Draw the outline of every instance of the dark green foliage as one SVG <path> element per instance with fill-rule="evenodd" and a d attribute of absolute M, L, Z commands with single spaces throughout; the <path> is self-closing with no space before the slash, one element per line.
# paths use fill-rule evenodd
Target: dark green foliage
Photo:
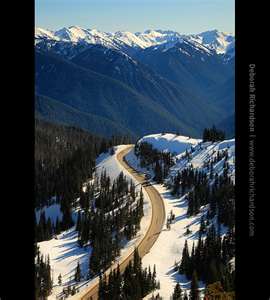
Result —
<path fill-rule="evenodd" d="M 196 215 L 201 205 L 209 203 L 210 205 L 206 215 L 206 220 L 203 215 L 200 221 L 199 240 L 195 248 L 194 245 L 190 256 L 186 244 L 183 250 L 182 260 L 179 268 L 179 272 L 186 275 L 190 280 L 193 272 L 197 272 L 199 279 L 209 284 L 217 281 L 221 281 L 226 291 L 234 291 L 234 272 L 231 272 L 228 263 L 231 258 L 235 256 L 235 236 L 234 229 L 235 225 L 234 192 L 234 186 L 226 173 L 219 176 L 216 173 L 212 183 L 211 192 L 207 191 L 208 185 L 208 181 L 202 182 L 193 188 L 188 197 L 189 202 L 188 213 Z M 220 233 L 221 224 L 228 226 L 228 233 L 221 240 Z M 218 153 L 217 161 L 223 158 L 227 159 L 227 153 Z M 210 222 L 214 216 L 217 216 L 217 223 L 210 226 Z M 206 234 L 205 240 L 202 240 L 202 234 Z M 185 174 L 187 179 L 192 177 Z M 199 204 L 196 203 L 199 199 Z"/>
<path fill-rule="evenodd" d="M 155 265 L 153 271 L 149 268 L 142 269 L 141 259 L 137 249 L 135 249 L 134 254 L 133 261 L 130 261 L 128 265 L 122 275 L 118 266 L 117 270 L 111 271 L 108 277 L 104 276 L 100 276 L 99 287 L 99 300 L 116 300 L 121 299 L 140 300 L 152 291 L 158 288 L 159 284 L 156 280 L 156 276 Z"/>
<path fill-rule="evenodd" d="M 45 258 L 44 257 L 44 256 L 40 254 L 39 250 L 37 248 L 37 255 L 35 259 L 36 260 L 35 265 L 35 296 L 36 300 L 40 300 L 47 299 L 47 298 L 51 293 L 52 287 L 52 283 L 51 272 L 49 256 Z"/>
<path fill-rule="evenodd" d="M 190 257 L 189 252 L 187 241 L 185 241 L 185 244 L 183 249 L 181 263 L 179 267 L 179 273 L 183 274 L 187 274 L 185 275 L 190 278 L 190 277 L 192 273 L 192 269 Z"/>
<path fill-rule="evenodd" d="M 91 214 L 86 210 L 84 210 L 79 233 L 79 243 L 82 246 L 90 240 L 93 248 L 90 260 L 90 275 L 94 275 L 102 270 L 104 270 L 110 266 L 111 262 L 120 252 L 121 241 L 124 237 L 128 240 L 135 236 L 140 227 L 140 221 L 143 214 L 143 195 L 142 190 L 137 198 L 134 183 L 128 181 L 122 172 L 111 184 L 109 177 L 103 172 L 95 188 L 98 195 L 95 199 L 95 210 L 91 209 Z M 92 206 L 90 201 L 90 206 Z"/>
<path fill-rule="evenodd" d="M 54 232 L 54 229 L 51 222 L 50 218 L 46 219 L 46 216 L 44 211 L 42 212 L 41 212 L 38 224 L 36 226 L 36 240 L 37 242 L 45 240 L 49 240 Z"/>
<path fill-rule="evenodd" d="M 203 132 L 203 142 L 211 141 L 212 142 L 221 141 L 225 139 L 225 132 L 224 132 L 220 130 L 216 129 L 216 128 L 213 124 L 212 128 L 205 128 Z"/>
<path fill-rule="evenodd" d="M 163 178 L 162 169 L 160 165 L 159 161 L 157 161 L 155 166 L 154 171 L 155 174 L 154 179 L 157 183 L 161 183 L 163 182 Z"/>
<path fill-rule="evenodd" d="M 234 290 L 234 273 L 230 271 L 228 263 L 231 258 L 235 256 L 235 252 L 234 231 L 231 231 L 222 238 L 217 234 L 214 226 L 212 225 L 207 232 L 205 240 L 200 237 L 196 246 L 194 245 L 190 256 L 186 241 L 183 251 L 181 263 L 179 268 L 179 272 L 186 275 L 188 279 L 191 279 L 192 274 L 196 271 L 198 278 L 208 284 L 218 281 L 224 282 L 225 291 L 230 291 Z"/>
<path fill-rule="evenodd" d="M 200 202 L 196 199 L 197 203 L 197 207 L 201 202 L 204 203 L 207 201 L 208 193 L 210 192 L 208 191 L 207 186 L 208 182 L 207 175 L 201 171 L 195 170 L 194 170 L 192 166 L 188 168 L 186 168 L 180 172 L 178 171 L 176 176 L 174 176 L 173 181 L 173 183 L 171 187 L 171 192 L 173 195 L 182 196 L 186 193 L 190 191 L 195 187 L 198 191 L 200 191 L 203 196 L 201 200 L 199 200 Z M 190 195 L 191 197 L 194 195 Z"/>
<path fill-rule="evenodd" d="M 209 201 L 209 193 L 210 193 L 208 185 L 208 180 L 206 174 L 202 172 L 195 170 L 191 167 L 186 169 L 185 169 L 177 174 L 174 178 L 174 182 L 172 186 L 172 193 L 179 195 L 179 194 L 183 195 L 190 190 L 187 197 L 188 205 L 188 209 L 187 213 L 189 216 L 196 215 L 199 211 L 201 206 L 207 204 Z"/>
<path fill-rule="evenodd" d="M 61 272 L 58 277 L 58 285 L 62 285 L 62 277 Z"/>
<path fill-rule="evenodd" d="M 172 296 L 172 300 L 180 300 L 184 299 L 182 297 L 182 291 L 181 287 L 179 283 L 177 283 L 174 289 L 173 295 Z"/>
<path fill-rule="evenodd" d="M 190 300 L 197 300 L 201 299 L 199 298 L 200 293 L 198 287 L 198 279 L 196 271 L 194 271 L 192 275 L 191 285 L 190 294 Z"/>
<path fill-rule="evenodd" d="M 206 226 L 205 221 L 203 216 L 202 216 L 200 221 L 200 225 L 199 234 L 201 235 L 205 233 L 206 231 Z"/>
<path fill-rule="evenodd" d="M 122 137 L 112 136 L 110 140 L 95 136 L 76 128 L 50 124 L 42 121 L 36 120 L 35 135 L 35 192 L 36 208 L 40 208 L 55 203 L 59 203 L 63 214 L 63 220 L 58 220 L 54 224 L 42 214 L 36 230 L 36 240 L 39 241 L 50 239 L 53 234 L 59 234 L 61 230 L 69 229 L 73 224 L 72 213 L 76 198 L 80 197 L 80 203 L 83 209 L 87 209 L 88 202 L 85 198 L 82 189 L 83 184 L 87 179 L 91 179 L 93 171 L 95 167 L 95 159 L 100 153 L 105 152 L 114 145 L 128 143 L 131 141 L 126 137 Z M 89 196 L 90 198 L 93 192 L 90 186 Z"/>
<path fill-rule="evenodd" d="M 188 192 L 187 198 L 188 206 L 187 214 L 190 216 L 196 215 L 200 210 L 201 206 L 208 204 L 210 204 L 210 209 L 207 216 L 208 221 L 217 214 L 219 223 L 227 226 L 232 229 L 234 225 L 235 213 L 234 185 L 233 184 L 228 176 L 228 172 L 223 172 L 221 176 L 216 175 L 211 189 L 209 187 L 209 181 L 206 174 L 197 170 L 195 171 L 191 168 L 187 168 L 181 172 L 180 172 L 174 177 L 171 192 L 178 195 Z M 222 152 L 217 159 L 220 160 L 225 157 L 226 160 L 227 151 Z M 201 224 L 202 228 L 199 233 L 205 232 L 205 224 Z M 225 166 L 228 166 L 226 162 Z"/>
<path fill-rule="evenodd" d="M 81 280 L 81 271 L 79 262 L 78 262 L 75 273 L 74 278 L 74 279 L 76 282 L 80 282 Z"/>
<path fill-rule="evenodd" d="M 135 148 L 135 153 L 136 155 L 140 160 L 141 167 L 150 167 L 153 169 L 154 173 L 154 177 L 153 179 L 158 183 L 162 183 L 163 181 L 168 175 L 170 167 L 172 167 L 174 163 L 173 160 L 171 153 L 167 152 L 161 152 L 155 149 L 154 149 L 152 145 L 146 142 L 141 142 L 140 144 L 136 143 Z"/>

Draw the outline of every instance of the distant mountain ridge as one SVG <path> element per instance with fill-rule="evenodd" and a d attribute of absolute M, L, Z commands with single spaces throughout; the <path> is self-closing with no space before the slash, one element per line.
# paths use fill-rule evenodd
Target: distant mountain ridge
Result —
<path fill-rule="evenodd" d="M 87 29 L 77 26 L 71 26 L 69 27 L 64 27 L 58 30 L 52 31 L 37 27 L 35 30 L 35 36 L 37 40 L 48 39 L 59 41 L 68 41 L 74 43 L 79 43 L 98 44 L 115 49 L 119 49 L 122 47 L 128 47 L 144 49 L 153 46 L 171 42 L 169 43 L 177 42 L 183 39 L 198 43 L 206 47 L 215 51 L 219 54 L 226 54 L 229 49 L 231 54 L 235 39 L 234 35 L 218 31 L 219 30 L 212 30 L 196 34 L 192 34 L 188 35 L 169 30 L 148 30 L 141 32 L 132 33 L 127 31 L 107 32 L 100 31 L 96 29 Z"/>

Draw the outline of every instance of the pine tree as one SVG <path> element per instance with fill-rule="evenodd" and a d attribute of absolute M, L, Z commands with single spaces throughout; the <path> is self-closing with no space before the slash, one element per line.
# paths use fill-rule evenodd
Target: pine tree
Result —
<path fill-rule="evenodd" d="M 155 174 L 154 179 L 157 183 L 161 183 L 163 180 L 162 167 L 160 165 L 159 161 L 157 161 L 155 167 L 154 172 Z"/>
<path fill-rule="evenodd" d="M 71 295 L 75 295 L 76 293 L 76 289 L 75 284 L 72 288 L 71 293 Z"/>
<path fill-rule="evenodd" d="M 80 282 L 81 278 L 81 271 L 79 261 L 78 261 L 76 269 L 74 278 L 76 282 Z"/>
<path fill-rule="evenodd" d="M 204 218 L 202 215 L 200 222 L 200 229 L 199 230 L 200 234 L 204 234 L 206 230 L 206 227 L 205 223 Z"/>
<path fill-rule="evenodd" d="M 183 249 L 181 263 L 179 269 L 179 273 L 184 274 L 186 274 L 188 278 L 189 277 L 191 276 L 190 271 L 191 273 L 190 262 L 190 258 L 188 246 L 187 241 L 186 239 L 185 244 Z"/>
<path fill-rule="evenodd" d="M 174 291 L 172 296 L 172 300 L 182 300 L 182 290 L 179 283 L 177 283 L 174 289 Z"/>
<path fill-rule="evenodd" d="M 61 224 L 60 224 L 58 216 L 57 215 L 55 226 L 55 234 L 59 234 L 61 231 Z"/>
<path fill-rule="evenodd" d="M 76 231 L 80 232 L 81 228 L 81 213 L 79 212 L 78 214 L 76 227 Z"/>
<path fill-rule="evenodd" d="M 62 277 L 61 272 L 58 277 L 58 285 L 62 285 Z"/>
<path fill-rule="evenodd" d="M 198 279 L 196 271 L 194 271 L 192 277 L 191 285 L 190 296 L 190 300 L 199 300 L 199 295 L 200 293 L 198 287 Z"/>

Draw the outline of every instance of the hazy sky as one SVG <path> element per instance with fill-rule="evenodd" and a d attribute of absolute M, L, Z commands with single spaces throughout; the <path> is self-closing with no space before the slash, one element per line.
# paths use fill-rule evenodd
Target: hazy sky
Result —
<path fill-rule="evenodd" d="M 35 10 L 36 26 L 54 30 L 66 26 L 77 25 L 86 28 L 95 28 L 104 31 L 112 32 L 120 30 L 125 30 L 133 32 L 149 29 L 168 29 L 175 30 L 181 33 L 197 33 L 211 29 L 217 29 L 222 31 L 234 33 L 234 0 L 35 0 Z"/>

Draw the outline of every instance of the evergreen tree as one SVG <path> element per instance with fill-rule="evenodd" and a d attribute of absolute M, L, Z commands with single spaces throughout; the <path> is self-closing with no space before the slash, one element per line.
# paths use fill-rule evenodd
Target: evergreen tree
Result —
<path fill-rule="evenodd" d="M 161 183 L 163 180 L 162 167 L 160 165 L 159 161 L 157 161 L 155 166 L 154 173 L 155 174 L 154 179 L 157 183 Z"/>
<path fill-rule="evenodd" d="M 58 285 L 62 285 L 62 277 L 61 272 L 58 277 Z"/>
<path fill-rule="evenodd" d="M 187 241 L 186 239 L 185 244 L 183 249 L 181 263 L 179 269 L 179 273 L 184 274 L 186 274 L 188 278 L 189 277 L 191 276 L 191 264 L 189 252 Z"/>
<path fill-rule="evenodd" d="M 198 300 L 200 299 L 199 296 L 200 293 L 198 287 L 198 279 L 196 271 L 194 271 L 192 275 L 191 287 L 190 294 L 190 300 Z"/>
<path fill-rule="evenodd" d="M 80 231 L 81 229 L 81 214 L 79 210 L 78 214 L 76 227 L 76 231 Z"/>
<path fill-rule="evenodd" d="M 81 271 L 79 261 L 78 261 L 75 273 L 74 278 L 76 282 L 80 282 L 81 278 Z"/>
<path fill-rule="evenodd" d="M 174 291 L 172 296 L 172 300 L 182 300 L 182 290 L 179 283 L 177 283 L 174 289 Z"/>
<path fill-rule="evenodd" d="M 200 234 L 204 234 L 206 231 L 206 227 L 204 219 L 204 218 L 202 215 L 200 222 L 200 227 L 199 232 Z"/>

